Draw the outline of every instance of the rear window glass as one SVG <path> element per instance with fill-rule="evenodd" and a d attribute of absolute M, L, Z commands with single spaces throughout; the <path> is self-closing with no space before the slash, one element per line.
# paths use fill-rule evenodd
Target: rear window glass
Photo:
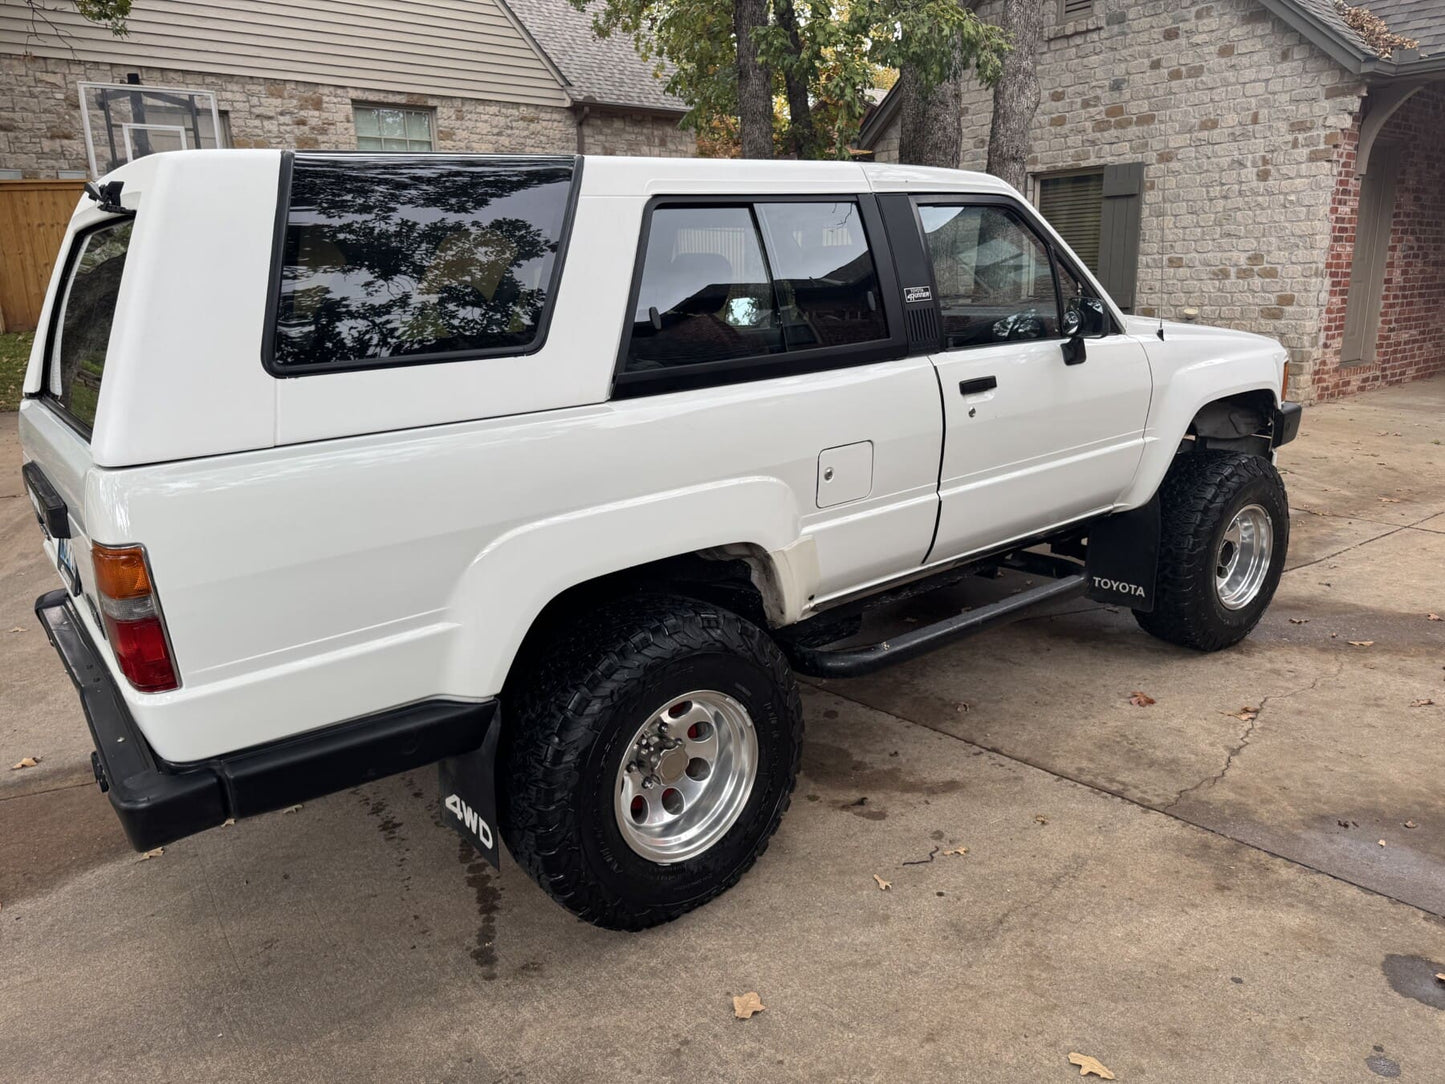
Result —
<path fill-rule="evenodd" d="M 305 371 L 373 363 L 419 361 L 453 356 L 525 353 L 539 344 L 551 303 L 574 168 L 571 161 L 532 159 L 329 157 L 298 156 L 294 162 L 285 230 L 272 359 L 277 368 Z"/>
<path fill-rule="evenodd" d="M 51 349 L 50 390 L 66 413 L 86 429 L 93 427 L 117 300 L 134 221 L 126 218 L 93 230 L 79 238 Z"/>

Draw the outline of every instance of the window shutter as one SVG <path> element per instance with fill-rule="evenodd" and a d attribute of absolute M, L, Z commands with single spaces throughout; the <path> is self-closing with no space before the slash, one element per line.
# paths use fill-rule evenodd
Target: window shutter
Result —
<path fill-rule="evenodd" d="M 1044 178 L 1040 182 L 1039 210 L 1084 264 L 1097 275 L 1099 271 L 1100 242 L 1104 176 L 1101 172 Z"/>
<path fill-rule="evenodd" d="M 1130 313 L 1134 311 L 1137 274 L 1144 167 L 1143 162 L 1105 166 L 1103 177 L 1098 265 L 1096 273 L 1106 290 L 1121 309 Z"/>

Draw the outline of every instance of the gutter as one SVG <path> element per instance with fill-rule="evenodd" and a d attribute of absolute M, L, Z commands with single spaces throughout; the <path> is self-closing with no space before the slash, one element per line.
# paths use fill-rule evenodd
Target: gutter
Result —
<path fill-rule="evenodd" d="M 1429 78 L 1445 74 L 1445 53 L 1422 57 L 1414 50 L 1403 50 L 1397 55 L 1406 59 L 1381 58 L 1364 48 L 1356 38 L 1342 35 L 1338 28 L 1322 20 L 1311 10 L 1294 0 L 1259 0 L 1260 4 L 1272 14 L 1301 33 L 1309 41 L 1354 74 L 1379 80 L 1423 76 Z"/>

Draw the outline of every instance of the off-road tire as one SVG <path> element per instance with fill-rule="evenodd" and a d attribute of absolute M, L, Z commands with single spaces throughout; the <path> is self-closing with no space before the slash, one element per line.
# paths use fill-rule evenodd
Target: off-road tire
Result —
<path fill-rule="evenodd" d="M 765 850 L 789 803 L 798 770 L 804 718 L 797 685 L 781 652 L 761 629 L 726 609 L 691 599 L 653 596 L 616 603 L 577 621 L 548 646 L 517 683 L 504 725 L 499 761 L 499 818 L 502 835 L 513 857 L 554 900 L 586 921 L 605 928 L 637 930 L 670 921 L 712 899 L 736 883 Z M 704 853 L 670 865 L 655 863 L 630 849 L 617 825 L 613 791 L 622 759 L 636 730 L 671 697 L 702 688 L 717 689 L 738 701 L 750 714 L 758 741 L 759 767 L 746 805 L 731 829 Z"/>
<path fill-rule="evenodd" d="M 1216 451 L 1180 456 L 1161 485 L 1161 538 L 1153 612 L 1133 611 L 1142 629 L 1161 640 L 1203 651 L 1214 651 L 1236 644 L 1252 631 L 1271 601 L 1283 570 L 1289 539 L 1289 516 L 1285 487 L 1272 463 L 1262 456 Z M 1215 556 L 1221 537 L 1237 512 L 1251 503 L 1262 506 L 1270 518 L 1273 535 L 1270 563 L 1258 594 L 1239 610 L 1228 609 L 1220 602 L 1215 582 Z"/>

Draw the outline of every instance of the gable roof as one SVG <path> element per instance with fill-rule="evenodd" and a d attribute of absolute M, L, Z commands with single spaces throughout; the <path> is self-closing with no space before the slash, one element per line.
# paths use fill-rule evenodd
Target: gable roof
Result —
<path fill-rule="evenodd" d="M 638 56 L 629 37 L 623 34 L 603 39 L 594 34 L 591 14 L 578 10 L 567 0 L 498 0 L 505 3 L 554 68 L 561 74 L 565 90 L 577 103 L 627 107 L 677 115 L 688 111 L 685 102 L 663 91 L 663 80 L 654 75 L 652 64 Z"/>
<path fill-rule="evenodd" d="M 1445 71 L 1445 19 L 1442 15 L 1440 0 L 1362 0 L 1350 6 L 1363 6 L 1384 22 L 1391 31 L 1419 40 L 1418 50 L 1396 50 L 1389 59 L 1379 57 L 1375 49 L 1348 25 L 1333 0 L 1260 0 L 1261 4 L 1351 71 L 1362 75 L 1386 78 L 1397 76 L 1430 75 Z"/>

